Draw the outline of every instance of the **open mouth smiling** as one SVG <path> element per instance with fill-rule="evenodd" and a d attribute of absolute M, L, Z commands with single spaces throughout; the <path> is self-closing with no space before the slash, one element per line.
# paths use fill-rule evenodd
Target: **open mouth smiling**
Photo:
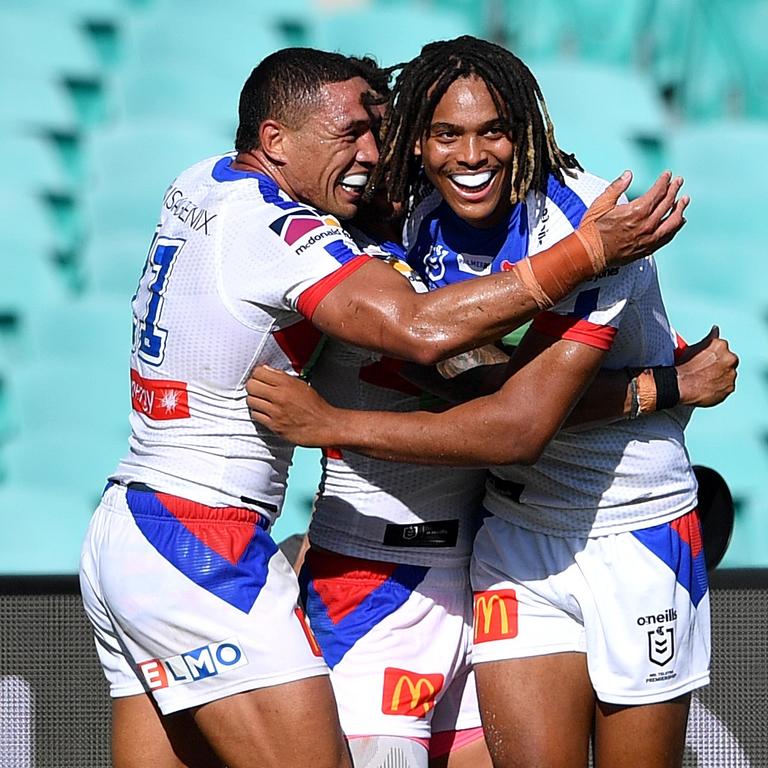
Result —
<path fill-rule="evenodd" d="M 349 192 L 358 194 L 362 194 L 368 181 L 368 174 L 362 173 L 355 173 L 344 176 L 340 181 L 340 186 Z"/>
<path fill-rule="evenodd" d="M 498 171 L 496 170 L 489 170 L 485 171 L 472 173 L 452 173 L 448 175 L 449 179 L 459 190 L 470 193 L 474 193 L 481 192 L 489 186 Z"/>

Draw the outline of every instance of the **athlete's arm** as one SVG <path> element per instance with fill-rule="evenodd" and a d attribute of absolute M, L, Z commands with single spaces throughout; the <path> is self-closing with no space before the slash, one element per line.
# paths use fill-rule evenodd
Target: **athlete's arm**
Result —
<path fill-rule="evenodd" d="M 589 208 L 578 230 L 532 260 L 524 259 L 510 271 L 464 282 L 424 294 L 418 294 L 388 265 L 373 259 L 339 282 L 317 304 L 310 319 L 321 331 L 350 343 L 427 365 L 499 338 L 532 317 L 541 309 L 552 305 L 607 266 L 625 264 L 653 252 L 671 240 L 684 224 L 683 213 L 689 198 L 676 198 L 683 180 L 664 173 L 645 195 L 626 205 L 617 205 L 618 199 L 628 186 L 632 175 L 627 173 L 608 187 Z"/>
<path fill-rule="evenodd" d="M 720 338 L 718 326 L 713 326 L 709 334 L 694 344 L 685 347 L 674 366 L 679 398 L 669 406 L 711 407 L 722 402 L 734 391 L 739 359 L 729 348 L 727 340 Z M 514 366 L 507 362 L 493 365 L 476 365 L 450 379 L 446 379 L 436 368 L 405 364 L 400 374 L 413 383 L 451 403 L 458 403 L 490 394 L 498 390 L 514 370 Z M 633 408 L 633 390 L 630 374 L 625 370 L 613 370 L 601 369 L 566 419 L 565 427 L 592 425 L 629 417 Z M 472 352 L 462 356 L 468 363 Z"/>
<path fill-rule="evenodd" d="M 485 466 L 510 463 L 527 464 L 535 462 L 549 441 L 561 427 L 572 406 L 581 396 L 600 366 L 606 351 L 573 341 L 553 338 L 530 329 L 513 359 L 515 371 L 498 392 L 451 408 L 441 413 L 418 412 L 402 413 L 345 410 L 332 407 L 303 383 L 270 368 L 258 369 L 247 384 L 249 408 L 253 419 L 291 441 L 310 446 L 339 446 L 382 459 L 415 463 L 466 466 Z"/>

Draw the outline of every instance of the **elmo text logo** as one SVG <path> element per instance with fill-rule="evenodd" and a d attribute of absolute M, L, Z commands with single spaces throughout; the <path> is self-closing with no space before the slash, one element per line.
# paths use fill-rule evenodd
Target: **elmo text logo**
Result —
<path fill-rule="evenodd" d="M 149 688 L 155 690 L 194 682 L 216 676 L 246 665 L 248 661 L 243 650 L 235 637 L 220 642 L 214 643 L 164 659 L 152 659 L 139 663 L 139 667 Z"/>

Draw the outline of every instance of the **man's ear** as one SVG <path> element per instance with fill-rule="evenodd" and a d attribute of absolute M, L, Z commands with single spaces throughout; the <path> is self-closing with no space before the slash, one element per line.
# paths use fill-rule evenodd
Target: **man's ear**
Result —
<path fill-rule="evenodd" d="M 418 157 L 422 156 L 421 141 L 421 136 L 415 140 L 413 150 L 413 154 Z"/>
<path fill-rule="evenodd" d="M 263 121 L 259 128 L 259 134 L 260 148 L 269 160 L 277 164 L 285 164 L 287 160 L 287 147 L 286 145 L 289 140 L 289 132 L 285 125 L 275 120 L 269 119 Z"/>

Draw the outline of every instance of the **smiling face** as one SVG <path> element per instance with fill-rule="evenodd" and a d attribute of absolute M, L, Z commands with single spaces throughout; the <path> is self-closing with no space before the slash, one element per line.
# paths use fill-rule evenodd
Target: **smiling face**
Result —
<path fill-rule="evenodd" d="M 377 117 L 363 103 L 363 95 L 370 90 L 368 83 L 359 76 L 346 81 L 326 84 L 322 87 L 318 105 L 299 127 L 286 128 L 283 148 L 286 160 L 282 174 L 289 191 L 294 198 L 343 219 L 354 217 L 370 173 L 378 160 L 378 149 L 372 128 Z"/>
<path fill-rule="evenodd" d="M 421 138 L 415 153 L 420 154 L 426 175 L 454 212 L 465 221 L 479 228 L 491 227 L 501 221 L 511 209 L 510 198 L 514 147 L 510 139 L 507 122 L 499 113 L 485 82 L 477 76 L 458 78 L 449 87 L 435 108 L 427 135 Z"/>

